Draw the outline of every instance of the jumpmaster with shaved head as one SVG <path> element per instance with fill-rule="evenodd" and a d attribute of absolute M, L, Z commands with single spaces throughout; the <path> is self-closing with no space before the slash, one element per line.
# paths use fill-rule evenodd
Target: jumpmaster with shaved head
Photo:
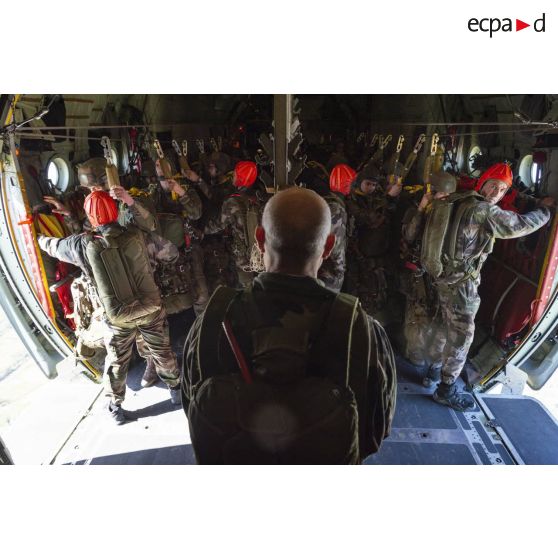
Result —
<path fill-rule="evenodd" d="M 263 255 L 265 270 L 244 291 L 221 287 L 213 295 L 204 313 L 196 319 L 185 344 L 182 395 L 183 406 L 188 419 L 192 443 L 198 464 L 356 464 L 378 450 L 389 431 L 394 411 L 396 384 L 394 356 L 385 332 L 378 323 L 364 312 L 356 298 L 327 289 L 317 277 L 319 268 L 334 247 L 336 237 L 331 234 L 331 216 L 327 203 L 313 191 L 290 187 L 273 196 L 265 207 L 261 227 L 256 228 L 256 242 Z"/>

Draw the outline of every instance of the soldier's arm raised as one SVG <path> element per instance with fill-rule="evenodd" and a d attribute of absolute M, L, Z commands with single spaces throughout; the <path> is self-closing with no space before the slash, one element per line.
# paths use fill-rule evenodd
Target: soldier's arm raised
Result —
<path fill-rule="evenodd" d="M 551 214 L 549 209 L 546 205 L 542 205 L 538 208 L 525 214 L 518 214 L 512 211 L 504 210 L 495 205 L 489 205 L 486 224 L 491 231 L 495 238 L 505 239 L 521 237 L 536 231 L 543 226 L 549 221 Z"/>
<path fill-rule="evenodd" d="M 121 214 L 119 217 L 119 223 L 124 226 L 132 224 L 136 226 L 140 229 L 148 233 L 156 230 L 156 221 L 154 216 L 139 202 L 135 200 L 132 206 L 122 205 Z"/>
<path fill-rule="evenodd" d="M 198 193 L 196 192 L 194 188 L 188 188 L 179 199 L 180 204 L 182 205 L 185 216 L 186 217 L 193 220 L 196 220 L 200 218 L 202 214 L 202 203 Z"/>
<path fill-rule="evenodd" d="M 37 239 L 40 248 L 52 257 L 57 259 L 83 268 L 84 255 L 82 235 L 72 235 L 65 238 L 56 238 L 39 235 Z"/>

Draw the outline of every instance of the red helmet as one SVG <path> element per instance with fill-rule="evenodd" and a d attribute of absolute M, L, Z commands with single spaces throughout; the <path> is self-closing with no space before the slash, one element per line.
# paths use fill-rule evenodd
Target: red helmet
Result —
<path fill-rule="evenodd" d="M 349 196 L 351 184 L 354 180 L 356 176 L 356 172 L 352 168 L 345 164 L 338 164 L 332 170 L 330 176 L 330 191 L 339 192 L 345 196 Z"/>
<path fill-rule="evenodd" d="M 241 187 L 249 188 L 253 185 L 257 177 L 257 167 L 255 163 L 251 161 L 241 161 L 236 164 L 234 171 L 234 185 L 238 188 L 243 188 Z"/>
<path fill-rule="evenodd" d="M 508 187 L 511 187 L 513 180 L 513 174 L 508 164 L 504 163 L 498 163 L 493 165 L 484 172 L 480 177 L 478 181 L 475 189 L 479 192 L 486 181 L 491 180 L 498 180 L 502 181 L 508 185 Z"/>
<path fill-rule="evenodd" d="M 98 190 L 90 193 L 86 198 L 84 204 L 84 210 L 92 226 L 96 227 L 116 221 L 118 217 L 118 207 L 115 201 L 108 192 L 102 190 Z"/>

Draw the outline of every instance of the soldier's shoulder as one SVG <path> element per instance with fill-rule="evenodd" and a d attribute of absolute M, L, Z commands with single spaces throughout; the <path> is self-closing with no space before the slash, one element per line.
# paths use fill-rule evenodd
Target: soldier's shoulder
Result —
<path fill-rule="evenodd" d="M 325 200 L 328 204 L 333 215 L 334 214 L 341 214 L 346 213 L 345 202 L 336 195 L 326 196 Z"/>
<path fill-rule="evenodd" d="M 236 210 L 242 207 L 243 203 L 243 200 L 239 194 L 228 194 L 224 199 L 222 205 L 222 212 L 228 212 Z"/>

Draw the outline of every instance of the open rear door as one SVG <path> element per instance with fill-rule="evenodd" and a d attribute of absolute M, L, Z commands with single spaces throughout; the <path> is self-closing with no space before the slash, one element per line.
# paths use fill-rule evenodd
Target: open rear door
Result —
<path fill-rule="evenodd" d="M 0 303 L 13 327 L 33 358 L 47 377 L 52 378 L 57 375 L 56 367 L 63 358 L 73 358 L 74 348 L 72 342 L 58 326 L 46 276 L 41 253 L 37 243 L 24 180 L 18 161 L 18 149 L 15 142 L 13 108 L 19 96 L 4 96 L 5 106 L 0 108 L 3 115 L 0 156 Z M 101 374 L 84 361 L 88 375 L 97 380 Z"/>

